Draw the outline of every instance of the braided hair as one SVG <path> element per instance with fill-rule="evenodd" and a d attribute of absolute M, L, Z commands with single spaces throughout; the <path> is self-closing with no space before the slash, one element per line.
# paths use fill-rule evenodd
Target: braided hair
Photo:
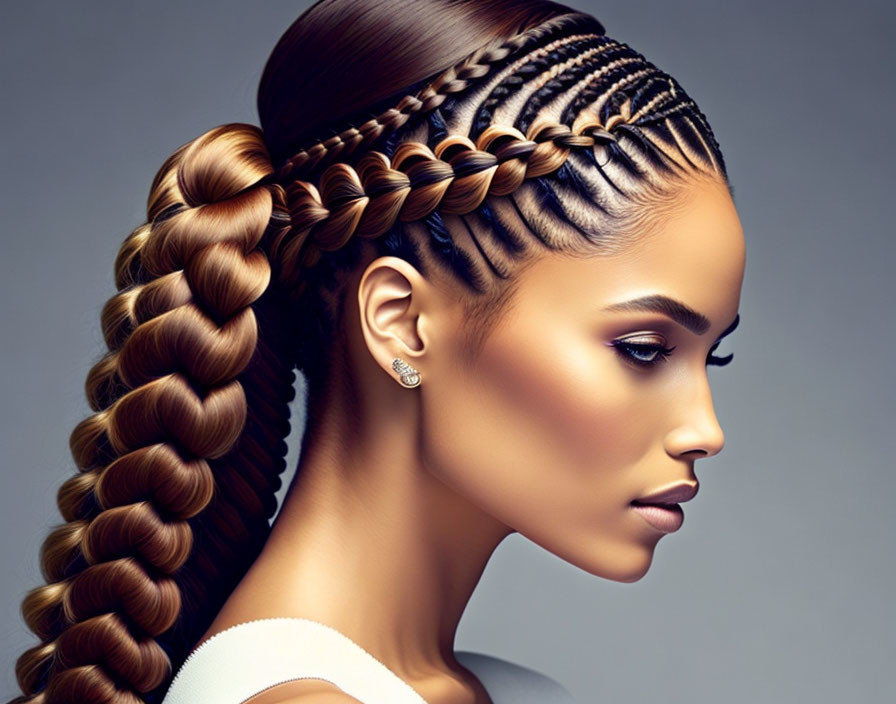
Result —
<path fill-rule="evenodd" d="M 159 703 L 174 673 L 261 550 L 270 529 L 285 463 L 296 369 L 308 380 L 307 417 L 311 419 L 328 375 L 329 351 L 341 332 L 340 309 L 349 275 L 374 256 L 401 256 L 426 274 L 445 275 L 467 292 L 472 355 L 513 291 L 516 270 L 539 251 L 610 252 L 631 242 L 689 178 L 701 176 L 728 182 L 723 158 L 705 116 L 677 82 L 624 43 L 608 38 L 597 19 L 548 0 L 323 0 L 299 17 L 278 43 L 263 73 L 258 99 L 262 125 L 221 124 L 179 148 L 164 162 L 151 185 L 146 222 L 126 237 L 115 262 L 116 293 L 102 309 L 102 327 L 108 351 L 89 372 L 85 388 L 93 414 L 76 426 L 69 441 L 78 472 L 58 489 L 57 503 L 63 519 L 42 544 L 41 569 L 47 583 L 28 592 L 21 607 L 25 621 L 41 642 L 20 655 L 15 671 L 22 693 L 13 703 Z M 373 77 L 347 92 L 347 66 L 367 67 Z M 326 46 L 330 62 L 307 70 Z M 357 39 L 377 35 L 376 46 Z"/>

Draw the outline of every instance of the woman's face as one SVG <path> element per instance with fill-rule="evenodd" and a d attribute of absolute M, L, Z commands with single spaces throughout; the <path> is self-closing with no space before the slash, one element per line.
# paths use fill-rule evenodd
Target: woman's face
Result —
<path fill-rule="evenodd" d="M 439 353 L 428 360 L 422 392 L 424 465 L 483 511 L 557 555 L 591 573 L 619 581 L 636 581 L 648 571 L 655 546 L 665 532 L 648 521 L 651 510 L 636 510 L 631 502 L 680 485 L 696 489 L 695 460 L 719 453 L 725 440 L 713 407 L 706 369 L 709 350 L 737 316 L 745 259 L 744 236 L 735 208 L 725 184 L 700 181 L 688 187 L 680 208 L 657 224 L 656 230 L 623 253 L 586 258 L 548 254 L 518 274 L 523 277 L 511 305 L 472 362 L 463 360 L 462 335 L 453 343 L 438 338 Z M 653 310 L 633 302 L 646 297 L 670 301 Z M 654 515 L 676 518 L 659 508 Z"/>

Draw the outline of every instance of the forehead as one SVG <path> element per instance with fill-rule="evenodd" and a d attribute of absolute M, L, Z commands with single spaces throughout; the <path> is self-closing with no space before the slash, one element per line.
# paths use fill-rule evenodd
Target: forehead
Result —
<path fill-rule="evenodd" d="M 745 247 L 742 227 L 726 185 L 720 182 L 702 180 L 687 185 L 677 197 L 676 206 L 655 219 L 646 231 L 633 233 L 633 244 L 620 252 L 590 256 L 559 254 L 540 257 L 524 274 L 525 282 L 519 289 L 520 304 L 540 299 L 540 305 L 549 305 L 558 310 L 595 310 L 606 305 L 656 293 L 672 296 L 709 317 L 716 332 L 729 323 L 737 311 L 745 264 Z"/>

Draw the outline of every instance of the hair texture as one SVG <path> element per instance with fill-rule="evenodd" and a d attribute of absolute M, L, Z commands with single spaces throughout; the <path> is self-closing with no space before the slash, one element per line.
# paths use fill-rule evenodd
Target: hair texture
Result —
<path fill-rule="evenodd" d="M 291 25 L 273 50 L 261 79 L 257 102 L 262 127 L 238 123 L 221 124 L 178 148 L 162 165 L 150 188 L 146 220 L 125 239 L 115 262 L 116 293 L 101 311 L 107 352 L 89 372 L 85 389 L 93 414 L 78 424 L 69 441 L 78 472 L 60 486 L 56 500 L 64 522 L 52 530 L 41 548 L 40 565 L 46 584 L 30 590 L 21 604 L 24 620 L 41 642 L 20 655 L 15 672 L 23 693 L 12 702 L 117 704 L 161 701 L 173 675 L 259 553 L 268 535 L 281 482 L 297 368 L 308 381 L 306 442 L 342 333 L 340 313 L 348 277 L 373 256 L 394 255 L 462 290 L 471 314 L 470 350 L 472 355 L 512 296 L 516 273 L 539 252 L 568 252 L 580 257 L 616 251 L 650 230 L 650 223 L 675 206 L 676 190 L 697 176 L 727 181 L 724 161 L 706 118 L 678 83 L 624 43 L 609 38 L 596 18 L 546 0 L 337 0 L 317 2 Z"/>

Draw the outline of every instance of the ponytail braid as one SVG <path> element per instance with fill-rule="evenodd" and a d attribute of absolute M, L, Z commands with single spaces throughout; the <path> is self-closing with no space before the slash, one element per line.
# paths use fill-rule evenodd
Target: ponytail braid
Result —
<path fill-rule="evenodd" d="M 280 306 L 267 294 L 271 271 L 263 247 L 278 190 L 258 183 L 272 170 L 259 129 L 251 125 L 229 124 L 213 129 L 176 151 L 160 169 L 152 185 L 147 220 L 124 241 L 115 264 L 118 293 L 103 307 L 102 328 L 109 351 L 87 375 L 87 397 L 94 414 L 77 425 L 69 442 L 79 473 L 60 486 L 57 504 L 66 523 L 51 531 L 41 550 L 41 569 L 48 584 L 29 591 L 21 607 L 26 623 L 43 641 L 19 657 L 15 672 L 24 695 L 13 701 L 58 704 L 65 702 L 133 703 L 159 699 L 172 672 L 171 659 L 181 661 L 254 559 L 266 538 L 283 469 L 293 377 L 289 346 L 275 335 Z M 190 602 L 181 619 L 182 598 Z"/>

